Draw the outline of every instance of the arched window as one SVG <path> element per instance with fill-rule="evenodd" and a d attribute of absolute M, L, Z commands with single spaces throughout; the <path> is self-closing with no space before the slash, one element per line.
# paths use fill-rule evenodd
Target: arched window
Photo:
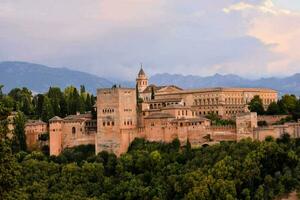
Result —
<path fill-rule="evenodd" d="M 76 128 L 74 127 L 72 127 L 72 134 L 75 134 L 76 132 Z"/>

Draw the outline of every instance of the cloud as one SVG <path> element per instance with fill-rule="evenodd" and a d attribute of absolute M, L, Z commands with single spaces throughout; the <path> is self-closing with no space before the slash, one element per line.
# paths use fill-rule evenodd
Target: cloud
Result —
<path fill-rule="evenodd" d="M 225 13 L 229 14 L 233 12 L 239 12 L 243 13 L 244 17 L 250 21 L 250 22 L 247 34 L 258 39 L 267 45 L 272 45 L 270 49 L 272 53 L 277 55 L 277 58 L 267 63 L 265 67 L 267 73 L 278 75 L 282 73 L 295 73 L 299 72 L 300 54 L 299 50 L 300 40 L 299 38 L 300 34 L 300 13 L 296 11 L 289 10 L 278 7 L 270 0 L 266 0 L 259 4 L 251 4 L 242 2 L 235 4 L 223 9 Z"/>
<path fill-rule="evenodd" d="M 296 64 L 298 60 L 299 32 L 295 27 L 299 26 L 299 17 L 297 12 L 277 7 L 271 1 L 255 0 L 242 1 L 238 0 L 216 0 L 206 1 L 192 0 L 188 1 L 172 0 L 46 0 L 1 0 L 0 5 L 0 60 L 21 60 L 41 63 L 50 65 L 67 67 L 96 74 L 100 76 L 129 79 L 133 79 L 139 67 L 139 63 L 143 62 L 147 72 L 151 74 L 162 72 L 204 75 L 216 73 L 237 73 L 244 76 L 253 76 L 278 75 L 282 67 L 286 67 L 285 73 L 291 73 L 299 70 Z M 285 34 L 283 30 L 289 30 Z"/>

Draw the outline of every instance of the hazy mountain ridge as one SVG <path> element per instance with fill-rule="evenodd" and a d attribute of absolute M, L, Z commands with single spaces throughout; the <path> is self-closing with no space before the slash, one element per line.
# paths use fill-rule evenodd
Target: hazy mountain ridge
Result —
<path fill-rule="evenodd" d="M 44 92 L 48 90 L 50 86 L 56 86 L 64 88 L 70 85 L 73 85 L 77 87 L 81 85 L 85 85 L 86 89 L 91 92 L 95 93 L 96 89 L 100 87 L 111 87 L 113 83 L 103 78 L 97 76 L 82 72 L 72 70 L 65 68 L 53 68 L 42 65 L 30 63 L 22 62 L 0 62 L 0 84 L 4 84 L 4 91 L 6 92 L 16 87 L 27 87 L 32 90 L 36 92 Z"/>
<path fill-rule="evenodd" d="M 162 74 L 156 74 L 150 78 L 150 82 L 160 85 L 166 85 L 171 84 L 176 85 L 183 88 L 192 88 L 215 87 L 264 87 L 273 89 L 278 90 L 281 94 L 290 93 L 300 95 L 300 74 L 298 73 L 288 77 L 282 78 L 271 77 L 269 78 L 264 78 L 253 80 L 248 79 L 235 75 L 231 74 L 225 75 L 216 74 L 212 76 L 203 77 L 199 76 L 193 76 L 189 75 L 187 76 L 175 74 L 174 75 L 166 73 Z"/>
<path fill-rule="evenodd" d="M 87 90 L 93 93 L 96 93 L 97 88 L 110 87 L 115 83 L 120 84 L 123 86 L 131 87 L 135 87 L 135 81 L 111 81 L 101 77 L 78 71 L 71 70 L 66 68 L 52 68 L 44 65 L 22 62 L 0 62 L 0 84 L 4 85 L 4 91 L 7 92 L 13 88 L 18 87 L 27 87 L 36 92 L 46 92 L 50 86 L 58 86 L 62 88 L 72 85 L 79 87 L 81 84 L 85 85 Z M 206 76 L 206 77 L 191 75 L 186 76 L 178 74 L 171 74 L 166 73 L 162 74 L 157 74 L 151 77 L 150 78 L 150 82 L 158 85 L 176 85 L 183 88 L 223 87 L 262 87 L 271 88 L 277 90 L 282 94 L 289 93 L 300 95 L 300 72 L 291 76 L 283 78 L 278 78 L 274 77 L 268 78 L 263 78 L 255 80 L 246 79 L 237 75 L 231 74 L 224 75 L 216 74 L 212 76 Z"/>

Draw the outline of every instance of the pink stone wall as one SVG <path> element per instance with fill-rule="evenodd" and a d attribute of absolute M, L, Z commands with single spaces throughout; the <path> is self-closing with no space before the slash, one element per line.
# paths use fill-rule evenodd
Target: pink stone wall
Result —
<path fill-rule="evenodd" d="M 261 121 L 266 121 L 268 125 L 271 125 L 281 120 L 282 119 L 286 118 L 289 115 L 258 115 L 258 119 L 256 120 Z"/>
<path fill-rule="evenodd" d="M 50 142 L 50 155 L 54 155 L 58 156 L 61 153 L 62 149 L 62 121 L 57 121 L 53 122 L 50 122 L 49 126 Z"/>
<path fill-rule="evenodd" d="M 25 126 L 25 131 L 27 147 L 30 149 L 31 149 L 35 148 L 38 143 L 39 136 L 44 133 L 48 132 L 48 129 L 47 124 L 33 124 L 27 123 Z"/>

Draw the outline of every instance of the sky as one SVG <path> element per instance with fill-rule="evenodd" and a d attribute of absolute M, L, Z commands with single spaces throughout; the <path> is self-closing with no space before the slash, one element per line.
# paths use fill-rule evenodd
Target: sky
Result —
<path fill-rule="evenodd" d="M 54 67 L 65 67 L 89 73 L 108 78 L 131 80 L 135 77 L 142 62 L 144 69 L 149 76 L 158 73 L 164 73 L 205 76 L 217 73 L 222 74 L 235 74 L 249 78 L 277 76 L 285 76 L 300 72 L 300 0 L 170 0 L 42 0 L 0 0 L 0 61 L 23 61 L 43 64 Z"/>

